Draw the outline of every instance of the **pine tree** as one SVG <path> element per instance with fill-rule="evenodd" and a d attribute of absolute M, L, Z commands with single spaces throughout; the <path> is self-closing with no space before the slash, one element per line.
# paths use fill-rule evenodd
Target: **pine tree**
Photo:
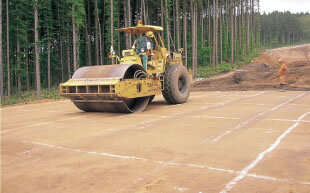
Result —
<path fill-rule="evenodd" d="M 39 38 L 38 40 L 38 5 L 36 0 L 35 0 L 34 11 L 34 44 L 35 60 L 36 82 L 36 86 L 37 94 L 36 96 L 37 100 L 40 100 L 41 96 L 40 89 L 40 70 L 39 59 L 38 42 Z"/>
<path fill-rule="evenodd" d="M 0 0 L 0 100 L 1 100 L 4 94 L 3 79 L 3 67 L 2 52 L 2 0 Z"/>

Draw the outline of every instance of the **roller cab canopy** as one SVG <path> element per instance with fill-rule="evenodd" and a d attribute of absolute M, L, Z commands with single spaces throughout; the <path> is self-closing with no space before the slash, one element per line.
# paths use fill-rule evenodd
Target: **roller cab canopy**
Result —
<path fill-rule="evenodd" d="M 163 27 L 148 25 L 144 25 L 140 26 L 124 28 L 116 29 L 118 30 L 129 34 L 133 34 L 132 35 L 145 33 L 149 31 L 156 32 L 163 31 Z"/>

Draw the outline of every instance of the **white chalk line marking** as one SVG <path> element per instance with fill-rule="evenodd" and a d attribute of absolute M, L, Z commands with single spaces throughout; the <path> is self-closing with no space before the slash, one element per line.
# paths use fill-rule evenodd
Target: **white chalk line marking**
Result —
<path fill-rule="evenodd" d="M 0 132 L 0 134 L 2 133 L 6 133 L 18 130 L 27 128 L 32 127 L 40 126 L 50 124 L 64 121 L 76 119 L 81 117 L 83 116 L 76 116 L 78 117 L 73 117 L 65 119 L 57 120 L 58 121 L 44 122 L 30 125 L 17 128 L 13 129 L 4 130 Z"/>
<path fill-rule="evenodd" d="M 174 190 L 178 190 L 180 192 L 188 191 L 189 189 L 185 187 L 174 187 Z"/>
<path fill-rule="evenodd" d="M 212 95 L 218 94 L 220 92 L 211 92 L 213 93 L 203 94 L 205 95 L 200 95 L 190 96 L 189 99 L 194 98 L 199 98 Z"/>
<path fill-rule="evenodd" d="M 219 103 L 218 103 L 213 106 L 204 106 L 199 108 L 202 110 L 203 110 L 207 109 L 211 107 L 218 107 L 223 106 L 229 103 L 234 100 L 236 99 L 230 99 L 223 102 Z"/>
<path fill-rule="evenodd" d="M 61 111 L 49 110 L 45 111 L 39 110 L 30 110 L 22 109 L 18 109 L 15 111 L 30 112 L 34 112 L 49 113 L 55 113 L 70 114 L 75 114 L 78 112 L 67 112 Z"/>
<path fill-rule="evenodd" d="M 241 118 L 228 117 L 216 116 L 201 115 L 200 116 L 198 115 L 196 116 L 185 116 L 185 118 L 203 118 L 218 119 L 223 119 L 236 120 L 240 120 Z"/>
<path fill-rule="evenodd" d="M 24 154 L 29 155 L 33 153 L 39 153 L 37 152 L 41 151 L 41 149 L 45 148 L 43 147 L 35 147 L 35 148 L 22 152 L 19 154 Z"/>
<path fill-rule="evenodd" d="M 199 105 L 215 105 L 220 103 L 216 103 L 204 102 L 206 103 L 202 102 L 188 102 L 188 104 Z"/>
<path fill-rule="evenodd" d="M 240 105 L 251 105 L 264 106 L 270 106 L 273 104 L 269 104 L 255 103 L 240 103 Z"/>
<path fill-rule="evenodd" d="M 32 160 L 24 163 L 16 166 L 12 168 L 10 169 L 12 169 L 24 166 L 31 164 L 31 163 L 39 161 L 41 159 L 34 159 L 36 160 Z"/>
<path fill-rule="evenodd" d="M 231 101 L 235 101 L 237 99 L 231 99 L 224 101 L 225 102 L 218 103 L 214 106 L 217 107 L 223 106 L 230 103 Z M 252 95 L 248 95 L 244 98 L 249 98 L 258 96 L 263 94 L 267 92 L 264 91 L 262 92 L 260 92 Z M 211 107 L 214 107 L 212 106 L 204 106 L 206 107 L 202 107 L 199 109 L 203 110 L 207 109 Z"/>
<path fill-rule="evenodd" d="M 187 104 L 188 103 L 183 103 L 179 104 L 169 105 L 161 107 L 162 108 L 168 108 L 175 107 Z"/>
<path fill-rule="evenodd" d="M 240 105 L 250 105 L 265 106 L 271 106 L 272 104 L 257 103 L 240 103 Z M 293 106 L 299 106 L 306 107 L 310 107 L 310 105 L 298 104 L 288 104 L 286 105 Z"/>
<path fill-rule="evenodd" d="M 250 170 L 254 168 L 265 156 L 267 154 L 273 151 L 280 143 L 292 130 L 298 126 L 300 122 L 296 122 L 294 125 L 289 128 L 283 133 L 277 139 L 269 148 L 259 154 L 256 159 L 252 161 L 249 165 L 242 170 L 240 174 L 233 179 L 233 180 L 226 184 L 225 188 L 219 193 L 226 193 L 230 191 L 233 187 L 235 185 L 248 174 Z M 298 120 L 302 120 L 305 117 L 310 114 L 310 112 L 307 112 L 298 118 Z"/>
<path fill-rule="evenodd" d="M 242 171 L 235 171 L 235 170 L 219 168 L 202 165 L 194 164 L 185 164 L 177 163 L 174 161 L 163 161 L 155 160 L 139 157 L 123 155 L 120 155 L 102 152 L 88 151 L 77 149 L 64 147 L 53 145 L 43 143 L 35 142 L 26 142 L 33 144 L 51 148 L 70 151 L 80 153 L 86 153 L 90 155 L 102 156 L 115 158 L 136 160 L 144 162 L 148 161 L 162 165 L 167 166 L 192 167 L 191 168 L 207 169 L 211 171 L 215 171 L 232 174 L 239 174 L 239 175 L 243 173 Z M 269 181 L 290 182 L 295 182 L 301 184 L 310 184 L 310 182 L 302 182 L 294 180 L 284 179 L 275 178 L 273 177 L 254 174 L 246 174 L 245 176 Z"/>
<path fill-rule="evenodd" d="M 188 116 L 184 116 L 184 118 L 203 118 L 218 119 L 222 119 L 235 120 L 239 120 L 242 118 L 232 117 L 217 116 L 209 115 L 192 115 Z M 292 122 L 302 122 L 309 123 L 310 121 L 310 120 L 300 120 L 282 119 L 263 119 L 263 121 L 275 121 Z M 132 115 L 135 117 L 158 117 L 163 118 L 174 117 L 171 115 L 164 116 L 150 115 L 140 115 L 136 114 L 138 115 Z"/>
<path fill-rule="evenodd" d="M 300 122 L 309 123 L 310 121 L 310 120 L 297 120 L 283 119 L 263 119 L 266 120 L 278 121 L 289 122 Z"/>
<path fill-rule="evenodd" d="M 214 139 L 213 138 L 213 142 L 217 142 L 218 141 L 227 135 L 228 135 L 234 131 L 237 130 L 245 125 L 246 125 L 252 121 L 256 120 L 268 113 L 274 111 L 291 102 L 297 99 L 302 97 L 308 93 L 309 92 L 304 92 L 300 94 L 291 98 L 288 100 L 270 109 L 265 110 L 265 111 L 253 116 L 246 120 L 240 123 L 236 126 L 233 128 L 226 131 L 218 136 Z"/>
<path fill-rule="evenodd" d="M 115 129 L 109 129 L 101 131 L 95 133 L 90 135 L 91 136 L 100 136 L 114 132 L 115 132 L 122 129 L 117 129 L 113 128 Z"/>

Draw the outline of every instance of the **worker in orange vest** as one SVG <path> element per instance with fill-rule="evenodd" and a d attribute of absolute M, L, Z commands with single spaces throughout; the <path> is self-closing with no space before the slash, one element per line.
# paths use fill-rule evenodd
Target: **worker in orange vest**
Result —
<path fill-rule="evenodd" d="M 284 92 L 286 88 L 286 74 L 288 69 L 283 59 L 281 58 L 278 60 L 279 64 L 280 65 L 281 65 L 279 70 L 278 73 L 280 84 L 280 88 L 281 90 L 279 91 Z"/>

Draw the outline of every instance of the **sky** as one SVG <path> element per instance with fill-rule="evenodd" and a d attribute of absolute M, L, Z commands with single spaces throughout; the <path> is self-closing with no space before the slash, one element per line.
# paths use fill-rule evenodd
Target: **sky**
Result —
<path fill-rule="evenodd" d="M 269 13 L 273 11 L 289 11 L 293 13 L 302 12 L 310 12 L 310 0 L 260 0 L 261 13 L 263 13 L 265 11 L 267 13 Z"/>

